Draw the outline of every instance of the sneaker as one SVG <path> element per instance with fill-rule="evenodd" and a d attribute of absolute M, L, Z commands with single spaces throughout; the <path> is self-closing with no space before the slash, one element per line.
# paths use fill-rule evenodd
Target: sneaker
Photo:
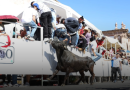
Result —
<path fill-rule="evenodd" d="M 30 38 L 30 35 L 29 35 L 25 38 L 28 39 Z"/>
<path fill-rule="evenodd" d="M 114 83 L 116 83 L 116 80 L 114 80 Z"/>
<path fill-rule="evenodd" d="M 53 40 L 53 38 L 49 38 L 49 40 Z"/>
<path fill-rule="evenodd" d="M 122 84 L 124 81 L 125 80 L 121 80 Z"/>
<path fill-rule="evenodd" d="M 69 46 L 72 48 L 73 48 L 76 46 L 74 45 Z"/>
<path fill-rule="evenodd" d="M 7 85 L 10 87 L 12 87 L 12 84 L 10 83 Z"/>
<path fill-rule="evenodd" d="M 45 42 L 49 40 L 50 39 L 46 38 L 44 40 Z"/>
<path fill-rule="evenodd" d="M 3 85 L 3 87 L 7 87 L 8 86 L 5 82 Z"/>
<path fill-rule="evenodd" d="M 31 41 L 35 41 L 35 39 L 31 37 L 28 39 Z"/>
<path fill-rule="evenodd" d="M 29 86 L 31 85 L 27 82 L 26 81 L 25 86 Z"/>
<path fill-rule="evenodd" d="M 11 87 L 19 87 L 19 85 L 17 84 L 15 84 Z"/>

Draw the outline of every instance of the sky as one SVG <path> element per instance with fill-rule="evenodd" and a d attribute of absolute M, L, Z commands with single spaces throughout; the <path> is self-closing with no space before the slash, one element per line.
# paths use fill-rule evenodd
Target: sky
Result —
<path fill-rule="evenodd" d="M 122 22 L 126 25 L 126 29 L 130 29 L 130 0 L 57 0 L 60 2 L 65 5 L 69 6 L 74 10 L 81 15 L 83 15 L 85 19 L 86 19 L 95 26 L 99 29 L 103 31 L 110 30 L 116 29 L 115 28 L 115 24 L 117 21 L 118 26 L 116 27 L 121 28 L 121 24 Z"/>

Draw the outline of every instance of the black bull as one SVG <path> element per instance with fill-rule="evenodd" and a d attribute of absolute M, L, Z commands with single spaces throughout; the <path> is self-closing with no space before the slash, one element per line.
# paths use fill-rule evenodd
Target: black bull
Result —
<path fill-rule="evenodd" d="M 61 41 L 54 41 L 54 39 L 51 43 L 52 46 L 56 51 L 58 61 L 56 69 L 53 74 L 50 78 L 47 78 L 47 80 L 51 80 L 59 71 L 66 72 L 66 73 L 63 84 L 62 85 L 62 86 L 66 84 L 65 83 L 67 79 L 68 78 L 70 73 L 72 72 L 76 72 L 80 71 L 79 72 L 81 76 L 81 77 L 77 83 L 75 84 L 77 84 L 82 80 L 84 84 L 85 82 L 85 76 L 84 71 L 86 71 L 87 73 L 88 69 L 91 75 L 91 77 L 90 82 L 92 86 L 93 80 L 95 76 L 93 69 L 94 69 L 94 64 L 93 60 L 89 57 L 88 56 L 84 57 L 79 57 L 81 56 L 76 55 L 71 52 L 65 47 L 65 43 Z"/>

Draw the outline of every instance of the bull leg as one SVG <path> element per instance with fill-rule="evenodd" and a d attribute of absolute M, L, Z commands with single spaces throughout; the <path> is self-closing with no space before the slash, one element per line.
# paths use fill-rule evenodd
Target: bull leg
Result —
<path fill-rule="evenodd" d="M 79 71 L 79 72 L 81 76 L 77 83 L 75 84 L 80 84 L 78 83 L 82 80 L 84 84 L 85 82 L 85 77 L 84 70 L 83 70 Z"/>
<path fill-rule="evenodd" d="M 65 86 L 65 83 L 68 78 L 71 71 L 69 70 L 67 70 L 64 80 L 63 84 L 60 86 Z"/>
<path fill-rule="evenodd" d="M 90 67 L 89 71 L 91 75 L 90 83 L 92 86 L 93 82 L 95 75 L 93 70 L 94 66 L 94 65 L 91 67 Z"/>
<path fill-rule="evenodd" d="M 60 71 L 56 69 L 51 77 L 47 78 L 47 80 L 50 80 Z"/>

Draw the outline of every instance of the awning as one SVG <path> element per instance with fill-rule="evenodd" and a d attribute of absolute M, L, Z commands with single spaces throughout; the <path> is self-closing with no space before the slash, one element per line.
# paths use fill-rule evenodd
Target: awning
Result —
<path fill-rule="evenodd" d="M 10 15 L 1 15 L 0 18 L 0 20 L 4 21 L 13 22 L 17 22 L 19 19 L 17 17 Z M 8 24 L 10 23 L 2 22 L 4 24 Z"/>
<path fill-rule="evenodd" d="M 126 47 L 123 46 L 117 39 L 113 39 L 114 38 L 108 37 L 107 35 L 105 41 L 104 45 L 106 49 L 106 46 L 107 46 L 107 48 L 111 48 L 111 46 L 115 48 L 115 44 L 116 44 L 116 50 L 120 47 L 122 47 L 125 51 L 127 50 Z M 107 41 L 107 42 L 106 42 Z M 107 44 L 107 45 L 106 45 Z"/>

